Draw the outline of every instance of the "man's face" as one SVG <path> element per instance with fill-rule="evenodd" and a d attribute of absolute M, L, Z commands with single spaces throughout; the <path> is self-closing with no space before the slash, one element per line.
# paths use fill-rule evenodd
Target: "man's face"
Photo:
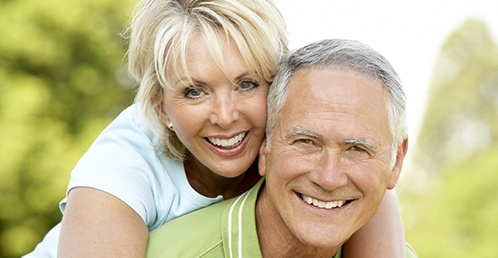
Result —
<path fill-rule="evenodd" d="M 406 141 L 398 150 L 398 158 L 394 168 L 390 167 L 391 151 L 391 139 L 386 108 L 387 95 L 381 85 L 370 78 L 356 72 L 327 68 L 325 69 L 308 69 L 297 72 L 291 80 L 288 99 L 276 124 L 271 149 L 268 153 L 261 147 L 260 173 L 266 177 L 266 189 L 269 200 L 270 213 L 276 223 L 276 228 L 281 228 L 298 241 L 308 246 L 321 247 L 339 246 L 368 221 L 376 212 L 386 190 L 394 187 L 397 181 L 406 149 Z"/>

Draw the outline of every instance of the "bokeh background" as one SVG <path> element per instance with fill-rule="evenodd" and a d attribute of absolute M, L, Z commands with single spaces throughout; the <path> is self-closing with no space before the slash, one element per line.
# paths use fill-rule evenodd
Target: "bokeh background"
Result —
<path fill-rule="evenodd" d="M 381 0 L 377 1 L 293 0 L 276 0 L 287 20 L 292 49 L 322 38 L 349 38 L 363 41 L 383 53 L 396 67 L 404 82 L 409 102 L 410 143 L 408 160 L 396 190 L 404 220 L 407 240 L 413 245 L 420 257 L 481 257 L 498 257 L 498 186 L 498 100 L 498 7 L 494 0 L 416 1 Z M 104 127 L 133 100 L 135 86 L 126 73 L 125 55 L 127 43 L 125 29 L 136 0 L 75 0 L 71 1 L 49 0 L 0 0 L 0 257 L 18 257 L 32 250 L 48 230 L 62 218 L 57 203 L 64 197 L 71 169 Z"/>

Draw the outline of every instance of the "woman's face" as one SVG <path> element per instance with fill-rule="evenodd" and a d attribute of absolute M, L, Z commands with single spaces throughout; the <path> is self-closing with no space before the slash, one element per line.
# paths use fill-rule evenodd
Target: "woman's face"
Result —
<path fill-rule="evenodd" d="M 222 46 L 224 61 L 226 65 L 226 74 L 222 71 L 210 53 L 202 36 L 197 36 L 192 39 L 187 51 L 186 62 L 188 73 L 180 73 L 178 80 L 173 81 L 173 87 L 164 91 L 163 102 L 163 110 L 167 117 L 163 118 L 165 123 L 171 122 L 175 133 L 195 159 L 209 170 L 224 177 L 237 177 L 247 170 L 257 157 L 259 148 L 263 140 L 266 120 L 266 99 L 269 85 L 246 67 L 241 55 L 235 44 L 229 44 L 225 41 Z M 195 162 L 190 159 L 186 162 Z"/>

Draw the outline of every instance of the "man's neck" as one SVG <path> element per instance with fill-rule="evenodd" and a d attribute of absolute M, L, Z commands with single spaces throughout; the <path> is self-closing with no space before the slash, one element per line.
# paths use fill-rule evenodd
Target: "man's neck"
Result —
<path fill-rule="evenodd" d="M 290 232 L 269 199 L 265 185 L 263 185 L 258 197 L 256 205 L 256 224 L 260 248 L 263 258 L 308 257 L 324 257 L 331 258 L 339 250 L 324 249 L 305 245 Z"/>

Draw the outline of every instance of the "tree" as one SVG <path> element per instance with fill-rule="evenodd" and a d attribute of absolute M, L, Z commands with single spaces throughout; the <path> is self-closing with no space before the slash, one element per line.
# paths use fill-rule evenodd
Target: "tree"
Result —
<path fill-rule="evenodd" d="M 498 94 L 497 86 L 498 82 L 498 55 L 497 48 L 485 24 L 477 20 L 468 20 L 448 38 L 442 49 L 435 71 L 429 97 L 428 106 L 417 143 L 418 150 L 413 159 L 421 166 L 431 170 L 468 157 L 478 150 L 488 147 L 491 142 L 497 141 L 498 131 L 498 121 L 496 117 L 496 110 Z"/>
<path fill-rule="evenodd" d="M 407 239 L 414 245 L 420 257 L 496 257 L 496 243 L 498 239 L 498 204 L 496 183 L 498 179 L 498 105 L 498 47 L 491 37 L 486 25 L 482 21 L 471 19 L 463 23 L 461 27 L 451 34 L 442 48 L 435 71 L 427 109 L 415 149 L 413 174 L 427 178 L 425 186 L 420 189 L 414 189 L 401 193 L 403 212 L 413 216 L 406 218 Z"/>
<path fill-rule="evenodd" d="M 0 257 L 17 257 L 31 251 L 49 229 L 62 218 L 57 204 L 64 197 L 71 169 L 103 128 L 123 109 L 133 101 L 132 83 L 126 72 L 125 58 L 126 42 L 120 34 L 124 29 L 136 1 L 101 0 L 69 1 L 46 0 L 42 1 L 26 0 L 11 1 L 0 1 L 0 30 L 3 34 L 0 38 L 0 114 L 0 202 L 2 206 L 0 213 Z"/>

